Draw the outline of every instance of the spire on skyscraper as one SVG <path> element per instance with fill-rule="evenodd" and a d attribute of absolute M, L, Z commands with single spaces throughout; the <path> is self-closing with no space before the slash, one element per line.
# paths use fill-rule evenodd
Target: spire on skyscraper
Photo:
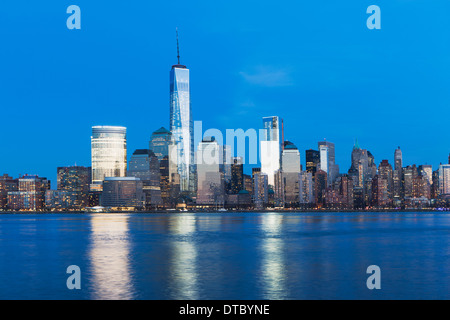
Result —
<path fill-rule="evenodd" d="M 353 149 L 360 149 L 359 142 L 358 144 L 358 140 L 356 137 L 355 143 Z"/>
<path fill-rule="evenodd" d="M 177 55 L 178 65 L 180 65 L 180 59 L 179 48 L 178 33 L 178 28 L 176 28 L 176 32 L 177 48 Z"/>

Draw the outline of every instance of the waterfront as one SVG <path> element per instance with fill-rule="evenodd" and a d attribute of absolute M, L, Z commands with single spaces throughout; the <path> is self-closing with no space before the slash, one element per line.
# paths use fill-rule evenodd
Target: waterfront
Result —
<path fill-rule="evenodd" d="M 317 213 L 270 212 L 266 213 L 201 213 L 137 214 L 0 214 L 0 299 L 450 299 L 450 267 L 450 213 Z M 68 290 L 66 286 L 66 267 L 77 264 L 81 270 L 81 290 Z M 381 269 L 381 290 L 369 290 L 366 286 L 366 270 L 369 265 L 378 265 Z"/>

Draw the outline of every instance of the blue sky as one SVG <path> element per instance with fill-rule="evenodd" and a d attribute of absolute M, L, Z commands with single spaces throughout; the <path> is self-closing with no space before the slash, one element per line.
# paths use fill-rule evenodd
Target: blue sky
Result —
<path fill-rule="evenodd" d="M 46 176 L 55 181 L 56 167 L 76 164 L 89 166 L 91 125 L 122 125 L 127 127 L 129 155 L 137 148 L 147 148 L 151 132 L 162 126 L 169 127 L 169 70 L 176 61 L 175 27 L 179 28 L 182 63 L 190 68 L 193 118 L 203 121 L 203 128 L 261 128 L 263 116 L 278 115 L 284 119 L 286 139 L 293 141 L 301 151 L 304 165 L 304 150 L 317 147 L 317 142 L 324 138 L 336 144 L 336 160 L 344 173 L 348 170 L 354 139 L 373 153 L 377 164 L 384 158 L 393 163 L 394 148 L 401 145 L 405 164 L 432 164 L 435 170 L 440 162 L 446 162 L 450 149 L 448 120 L 450 116 L 450 26 L 448 18 L 449 0 L 331 1 L 85 1 L 4 1 L 0 4 L 0 70 L 1 142 L 0 171 L 15 176 L 26 173 Z M 73 3 L 81 8 L 81 30 L 68 30 L 66 8 Z M 381 30 L 368 30 L 366 8 L 373 3 L 381 8 Z"/>

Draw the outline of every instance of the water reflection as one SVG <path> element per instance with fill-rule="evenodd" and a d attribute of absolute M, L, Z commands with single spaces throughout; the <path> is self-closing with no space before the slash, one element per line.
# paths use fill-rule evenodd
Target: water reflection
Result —
<path fill-rule="evenodd" d="M 175 236 L 170 243 L 170 250 L 171 254 L 169 266 L 169 291 L 172 299 L 185 299 L 194 300 L 199 299 L 198 284 L 197 255 L 197 251 L 196 244 L 192 236 L 196 231 L 196 217 L 191 215 L 178 215 L 169 217 L 169 234 Z"/>
<path fill-rule="evenodd" d="M 284 242 L 281 237 L 282 226 L 283 220 L 283 216 L 275 213 L 262 216 L 261 225 L 261 229 L 264 234 L 264 237 L 261 243 L 262 258 L 261 267 L 261 272 L 263 285 L 263 299 L 276 300 L 283 299 L 287 296 L 286 287 L 286 277 L 285 262 L 283 254 L 284 248 Z"/>
<path fill-rule="evenodd" d="M 129 257 L 130 251 L 130 242 L 129 235 L 128 216 L 109 216 L 93 215 L 90 220 L 91 226 L 91 242 L 89 254 L 89 259 L 91 264 L 92 292 L 92 299 L 133 299 L 133 289 L 131 281 L 131 274 Z"/>

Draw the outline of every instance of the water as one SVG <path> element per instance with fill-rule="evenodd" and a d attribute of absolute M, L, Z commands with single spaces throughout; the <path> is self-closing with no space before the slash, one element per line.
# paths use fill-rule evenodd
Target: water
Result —
<path fill-rule="evenodd" d="M 180 213 L 174 214 L 0 214 L 0 299 L 450 299 L 450 214 L 346 213 L 321 214 L 303 213 L 239 213 L 203 214 Z M 378 265 L 381 269 L 381 290 L 369 290 L 366 285 L 367 275 L 366 270 L 369 265 Z M 65 284 L 69 275 L 65 272 L 69 265 L 78 265 L 81 270 L 81 290 L 69 290 Z"/>

